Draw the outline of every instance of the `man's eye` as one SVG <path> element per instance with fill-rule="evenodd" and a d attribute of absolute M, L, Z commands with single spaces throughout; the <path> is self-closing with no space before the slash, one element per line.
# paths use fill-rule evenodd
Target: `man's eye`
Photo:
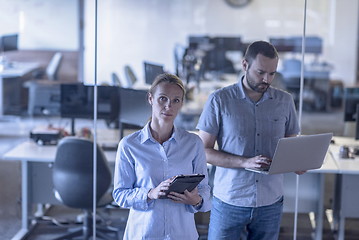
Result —
<path fill-rule="evenodd" d="M 180 103 L 180 99 L 175 99 L 174 102 L 176 103 Z"/>
<path fill-rule="evenodd" d="M 167 98 L 162 96 L 162 97 L 159 98 L 160 101 L 166 101 L 167 99 Z"/>

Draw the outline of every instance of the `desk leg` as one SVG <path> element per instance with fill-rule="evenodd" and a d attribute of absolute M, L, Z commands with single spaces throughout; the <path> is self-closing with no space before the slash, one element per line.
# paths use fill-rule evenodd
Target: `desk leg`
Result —
<path fill-rule="evenodd" d="M 338 240 L 344 240 L 345 234 L 345 217 L 343 216 L 341 216 L 339 222 L 338 238 Z"/>
<path fill-rule="evenodd" d="M 28 214 L 28 162 L 26 161 L 22 161 L 22 228 L 27 230 L 29 229 Z"/>
<path fill-rule="evenodd" d="M 0 75 L 0 118 L 4 117 L 3 116 L 3 98 L 4 94 L 3 89 L 3 79 Z"/>
<path fill-rule="evenodd" d="M 21 189 L 22 193 L 21 194 L 22 198 L 21 203 L 22 212 L 21 210 L 22 217 L 22 221 L 21 228 L 15 235 L 11 240 L 22 240 L 27 235 L 29 230 L 28 211 L 28 163 L 26 160 L 22 160 L 21 163 L 22 167 L 21 168 L 22 175 L 21 184 L 22 182 Z"/>
<path fill-rule="evenodd" d="M 315 239 L 320 240 L 322 239 L 323 227 L 323 218 L 324 212 L 323 214 L 324 208 L 324 185 L 325 179 L 324 174 L 320 173 L 318 173 L 319 175 L 319 190 L 318 209 L 316 215 L 316 224 L 315 235 Z"/>
<path fill-rule="evenodd" d="M 21 203 L 22 211 L 22 225 L 20 230 L 13 236 L 11 240 L 20 240 L 24 239 L 27 234 L 29 230 L 28 211 L 28 162 L 24 160 L 21 161 L 22 167 L 22 181 L 21 179 L 22 184 L 21 188 L 22 194 L 22 199 Z"/>

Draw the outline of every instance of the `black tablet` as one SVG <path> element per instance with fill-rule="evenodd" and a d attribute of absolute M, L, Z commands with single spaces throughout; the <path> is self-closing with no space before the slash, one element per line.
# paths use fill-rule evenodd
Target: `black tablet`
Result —
<path fill-rule="evenodd" d="M 200 174 L 192 174 L 188 175 L 179 175 L 174 178 L 170 184 L 169 188 L 166 192 L 166 196 L 160 197 L 163 198 L 167 198 L 167 194 L 170 192 L 176 192 L 181 193 L 183 194 L 186 189 L 189 191 L 191 191 L 202 181 L 205 176 L 206 175 Z"/>

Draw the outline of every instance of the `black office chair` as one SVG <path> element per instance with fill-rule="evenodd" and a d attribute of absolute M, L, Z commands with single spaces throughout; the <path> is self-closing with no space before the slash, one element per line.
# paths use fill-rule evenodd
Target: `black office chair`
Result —
<path fill-rule="evenodd" d="M 65 137 L 59 142 L 55 160 L 53 167 L 53 182 L 56 197 L 65 205 L 72 208 L 82 209 L 84 213 L 84 218 L 83 225 L 79 230 L 71 232 L 57 238 L 55 240 L 66 239 L 70 239 L 81 236 L 85 239 L 92 237 L 93 231 L 92 223 L 93 191 L 93 142 L 84 138 L 74 137 Z M 108 190 L 111 184 L 112 176 L 104 154 L 98 146 L 97 151 L 97 203 L 97 207 L 104 207 L 113 201 L 111 194 Z M 100 223 L 96 228 L 96 236 L 100 239 L 115 239 L 109 235 L 114 235 L 118 238 L 118 231 L 112 227 L 108 226 L 100 226 Z"/>

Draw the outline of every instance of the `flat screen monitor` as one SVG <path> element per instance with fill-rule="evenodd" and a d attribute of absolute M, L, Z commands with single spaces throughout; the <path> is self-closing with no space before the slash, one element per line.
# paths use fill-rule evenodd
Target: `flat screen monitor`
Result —
<path fill-rule="evenodd" d="M 241 37 L 231 37 L 227 36 L 229 37 L 216 37 L 212 39 L 211 40 L 212 43 L 214 43 L 216 49 L 224 50 L 225 51 L 240 51 L 242 50 L 242 46 Z"/>
<path fill-rule="evenodd" d="M 18 34 L 12 34 L 10 35 L 4 35 L 0 37 L 0 51 L 13 51 L 18 50 Z"/>
<path fill-rule="evenodd" d="M 344 121 L 349 122 L 351 121 L 352 122 L 357 120 L 357 108 L 359 105 L 359 88 L 357 88 L 353 87 L 355 88 L 345 88 L 344 93 Z"/>
<path fill-rule="evenodd" d="M 151 85 L 156 77 L 161 74 L 164 73 L 163 65 L 153 64 L 155 63 L 144 62 L 145 79 L 145 83 Z"/>
<path fill-rule="evenodd" d="M 286 38 L 270 38 L 270 42 L 275 46 L 278 52 L 292 52 L 301 53 L 302 51 L 302 37 L 288 37 Z M 322 53 L 322 39 L 319 37 L 313 36 L 309 36 L 305 38 L 305 53 L 311 53 L 318 54 Z"/>
<path fill-rule="evenodd" d="M 189 37 L 188 35 L 188 40 L 189 48 L 192 49 L 197 49 L 201 48 L 202 45 L 207 46 L 210 42 L 210 37 L 208 36 L 198 36 L 190 35 Z"/>
<path fill-rule="evenodd" d="M 61 95 L 60 99 L 61 107 L 60 106 L 61 117 L 74 118 L 93 118 L 94 100 L 94 86 L 88 86 L 81 84 L 61 84 Z M 114 120 L 118 118 L 119 112 L 119 88 L 114 86 L 98 86 L 97 89 L 97 116 L 99 119 Z"/>
<path fill-rule="evenodd" d="M 270 43 L 274 45 L 278 52 L 293 52 L 295 46 L 294 41 L 293 39 L 285 38 L 270 38 Z"/>
<path fill-rule="evenodd" d="M 148 101 L 147 96 L 147 91 L 145 90 L 125 88 L 120 88 L 120 115 L 119 119 L 121 123 L 131 124 L 136 126 L 143 127 L 147 123 L 151 116 L 151 106 Z"/>

